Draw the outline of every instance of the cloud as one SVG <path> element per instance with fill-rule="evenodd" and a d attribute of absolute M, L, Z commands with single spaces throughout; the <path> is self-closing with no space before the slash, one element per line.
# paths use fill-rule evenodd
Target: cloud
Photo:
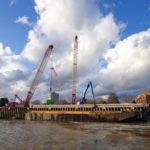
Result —
<path fill-rule="evenodd" d="M 16 21 L 16 23 L 20 23 L 25 25 L 32 26 L 34 24 L 30 22 L 29 21 L 28 19 L 30 19 L 26 16 L 21 16 L 23 17 L 18 17 Z"/>
<path fill-rule="evenodd" d="M 105 3 L 104 1 L 103 6 L 105 9 L 109 9 L 117 6 L 116 5 L 115 3 Z"/>
<path fill-rule="evenodd" d="M 25 47 L 23 53 L 25 57 L 32 61 L 36 61 L 40 57 L 42 52 L 46 47 L 49 43 L 53 43 L 57 51 L 56 55 L 65 55 L 71 57 L 72 44 L 74 36 L 77 34 L 79 35 L 80 45 L 80 49 L 83 47 L 86 54 L 90 55 L 86 49 L 94 49 L 90 52 L 96 51 L 100 46 L 99 50 L 104 49 L 108 46 L 110 42 L 115 43 L 119 38 L 118 34 L 121 26 L 116 24 L 114 18 L 112 14 L 108 14 L 108 15 L 104 17 L 100 14 L 98 6 L 92 1 L 88 1 L 88 3 L 84 0 L 83 2 L 75 1 L 77 2 L 69 1 L 63 1 L 58 3 L 53 1 L 45 1 L 43 2 L 36 0 L 36 6 L 35 8 L 39 18 L 33 30 L 29 31 L 28 42 Z M 49 10 L 51 4 L 53 7 Z M 95 47 L 97 48 L 95 51 Z M 33 55 L 34 52 L 34 57 Z"/>
<path fill-rule="evenodd" d="M 67 83 L 67 87 L 71 89 L 72 67 L 72 53 L 74 37 L 77 34 L 79 37 L 78 65 L 78 77 L 79 87 L 82 81 L 92 80 L 93 73 L 98 73 L 99 69 L 99 58 L 101 58 L 106 50 L 113 44 L 115 44 L 120 39 L 119 35 L 123 28 L 124 28 L 124 24 L 116 23 L 112 12 L 104 16 L 100 11 L 96 1 L 88 1 L 84 0 L 82 1 L 76 0 L 78 1 L 63 0 L 58 3 L 58 2 L 50 0 L 45 0 L 44 2 L 39 0 L 35 0 L 35 9 L 38 16 L 38 20 L 33 29 L 29 31 L 28 36 L 28 43 L 26 44 L 22 53 L 22 56 L 32 62 L 39 62 L 45 51 L 48 45 L 51 43 L 54 45 L 54 65 L 61 79 L 62 79 Z"/>
<path fill-rule="evenodd" d="M 9 7 L 13 6 L 15 4 L 16 0 L 10 0 Z"/>
<path fill-rule="evenodd" d="M 27 86 L 28 86 L 26 81 L 29 74 L 28 68 L 26 66 L 23 62 L 23 57 L 20 55 L 15 55 L 13 52 L 10 47 L 6 46 L 6 48 L 1 42 L 0 45 L 0 79 L 1 81 L 0 86 L 1 88 L 0 93 L 0 97 L 13 97 L 16 92 L 18 92 L 14 87 L 18 82 L 25 83 L 27 88 Z M 19 86 L 18 87 L 19 89 Z"/>
<path fill-rule="evenodd" d="M 99 72 L 99 76 L 101 77 L 101 81 L 100 81 L 103 85 L 104 88 L 113 91 L 138 90 L 136 89 L 148 87 L 150 84 L 149 76 L 150 72 L 150 63 L 149 59 L 150 55 L 150 29 L 148 29 L 148 30 L 134 34 L 121 41 L 118 42 L 114 48 L 110 49 L 107 50 L 103 57 L 107 63 L 108 64 L 106 68 L 102 68 Z"/>
<path fill-rule="evenodd" d="M 1 57 L 5 55 L 11 55 L 12 53 L 11 48 L 9 47 L 4 47 L 2 42 L 1 44 L 0 42 L 0 57 Z"/>

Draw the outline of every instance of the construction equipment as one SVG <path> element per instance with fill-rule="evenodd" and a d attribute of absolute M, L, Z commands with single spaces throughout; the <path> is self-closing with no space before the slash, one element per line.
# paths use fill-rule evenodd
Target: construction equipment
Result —
<path fill-rule="evenodd" d="M 49 45 L 47 49 L 40 65 L 35 76 L 34 80 L 33 80 L 29 90 L 26 98 L 24 103 L 24 107 L 28 107 L 31 99 L 34 93 L 40 78 L 45 68 L 48 61 L 49 57 L 51 54 L 53 49 L 53 45 Z"/>
<path fill-rule="evenodd" d="M 73 67 L 72 82 L 72 104 L 75 104 L 77 98 L 76 95 L 76 89 L 77 75 L 77 61 L 78 47 L 78 36 L 75 36 L 74 42 L 73 57 Z"/>
<path fill-rule="evenodd" d="M 52 72 L 53 73 L 54 72 L 55 74 L 55 70 L 53 66 L 53 60 L 51 56 L 50 63 L 50 94 L 52 92 L 53 80 Z"/>
<path fill-rule="evenodd" d="M 15 95 L 14 102 L 15 102 L 17 98 L 20 102 L 20 104 L 24 104 L 24 101 L 16 94 Z"/>
<path fill-rule="evenodd" d="M 65 84 L 60 78 L 54 67 L 49 68 L 51 69 L 51 74 L 50 87 L 50 92 L 52 92 L 52 73 L 53 73 L 56 80 L 59 84 L 59 91 L 63 91 L 65 89 Z M 67 95 L 63 92 L 62 95 L 63 95 L 65 99 L 67 99 Z"/>
<path fill-rule="evenodd" d="M 50 91 L 49 90 L 48 99 L 47 99 L 47 104 L 55 104 L 56 103 L 56 100 L 58 100 L 58 99 L 56 99 L 56 97 L 58 98 L 59 97 L 58 94 L 54 92 L 54 90 L 53 90 L 53 75 L 52 74 L 54 73 L 55 76 L 57 76 L 57 74 L 54 67 L 53 67 L 53 63 L 51 59 L 51 67 L 50 67 Z M 57 96 L 56 95 L 57 95 Z M 58 97 L 57 96 L 58 96 Z"/>
<path fill-rule="evenodd" d="M 52 53 L 53 45 L 49 45 L 49 46 L 46 51 L 42 61 L 39 67 L 39 69 L 38 69 L 34 79 L 30 87 L 30 91 L 29 89 L 25 102 L 24 107 L 28 107 L 30 101 L 34 93 L 40 78 L 45 68 L 49 58 L 50 54 Z"/>
<path fill-rule="evenodd" d="M 50 79 L 50 92 L 52 92 L 52 85 L 53 87 L 52 83 L 53 84 L 52 80 L 53 82 L 52 75 L 53 72 L 56 77 L 58 76 L 54 67 L 53 66 L 50 68 L 51 72 L 50 76 L 51 74 Z"/>
<path fill-rule="evenodd" d="M 81 101 L 81 104 L 86 104 L 87 102 L 86 101 L 86 97 L 87 91 L 89 88 L 90 86 L 91 88 L 93 98 L 94 106 L 95 108 L 96 106 L 95 97 L 92 83 L 93 82 L 89 81 L 85 90 L 83 97 Z"/>

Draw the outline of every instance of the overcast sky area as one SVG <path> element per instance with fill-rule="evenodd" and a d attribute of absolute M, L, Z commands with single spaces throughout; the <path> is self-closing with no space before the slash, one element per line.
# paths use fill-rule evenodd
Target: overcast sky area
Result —
<path fill-rule="evenodd" d="M 136 95 L 140 93 L 145 89 L 150 89 L 150 0 L 64 0 L 2 0 L 0 7 L 0 90 L 0 97 L 14 98 L 14 94 L 18 94 L 21 98 L 25 99 L 31 83 L 34 78 L 37 69 L 49 44 L 54 44 L 54 49 L 53 54 L 49 60 L 53 60 L 53 65 L 58 75 L 57 78 L 53 73 L 53 90 L 58 92 L 59 90 L 62 98 L 67 97 L 67 99 L 71 99 L 72 79 L 72 69 L 73 43 L 75 35 L 78 35 L 79 40 L 78 59 L 77 97 L 82 97 L 84 91 L 87 85 L 88 81 L 92 81 L 94 88 L 95 95 L 100 96 L 107 95 L 111 92 L 115 92 L 118 94 L 123 94 Z M 49 92 L 50 74 L 51 61 L 49 61 L 42 76 L 34 95 L 33 99 L 46 100 Z"/>

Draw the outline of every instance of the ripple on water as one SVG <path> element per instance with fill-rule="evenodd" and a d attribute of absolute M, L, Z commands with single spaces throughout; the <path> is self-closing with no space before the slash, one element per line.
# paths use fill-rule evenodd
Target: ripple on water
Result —
<path fill-rule="evenodd" d="M 51 149 L 58 150 L 100 150 L 100 149 L 105 150 L 131 150 L 150 150 L 150 123 L 142 124 L 127 124 L 105 123 L 90 123 L 68 122 L 49 122 L 43 121 L 45 122 L 31 121 L 0 121 L 0 149 L 5 150 L 9 149 L 28 150 L 47 150 Z"/>

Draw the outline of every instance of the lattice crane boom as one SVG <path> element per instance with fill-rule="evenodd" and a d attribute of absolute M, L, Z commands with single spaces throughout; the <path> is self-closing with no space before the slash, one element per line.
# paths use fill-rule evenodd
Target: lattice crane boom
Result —
<path fill-rule="evenodd" d="M 22 105 L 23 101 L 16 93 L 15 95 L 14 102 L 17 98 L 19 100 Z"/>
<path fill-rule="evenodd" d="M 77 98 L 76 95 L 76 91 L 77 77 L 77 62 L 78 48 L 78 36 L 75 36 L 74 42 L 73 57 L 73 67 L 72 82 L 72 104 L 75 104 Z"/>
<path fill-rule="evenodd" d="M 38 69 L 33 81 L 32 82 L 26 98 L 24 105 L 24 107 L 28 107 L 28 106 L 33 95 L 38 84 L 40 78 L 45 68 L 48 61 L 49 57 L 51 54 L 53 49 L 53 45 L 49 45 L 45 53 L 41 63 Z"/>

